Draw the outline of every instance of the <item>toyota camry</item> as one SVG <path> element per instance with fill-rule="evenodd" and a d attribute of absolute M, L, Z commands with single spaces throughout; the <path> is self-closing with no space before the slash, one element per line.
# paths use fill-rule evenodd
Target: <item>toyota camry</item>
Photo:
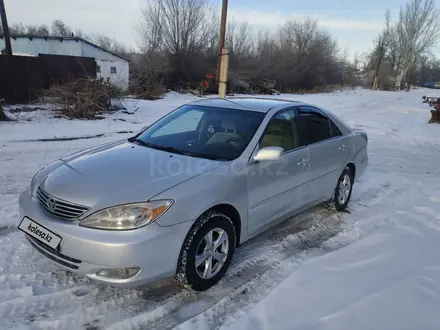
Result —
<path fill-rule="evenodd" d="M 19 198 L 20 217 L 18 226 L 34 249 L 60 267 L 110 285 L 124 287 L 138 286 L 161 279 L 172 277 L 196 290 L 205 290 L 216 284 L 227 272 L 236 248 L 245 242 L 281 222 L 318 204 L 331 201 L 338 211 L 344 210 L 349 202 L 354 183 L 365 172 L 368 162 L 368 138 L 365 132 L 352 129 L 330 111 L 313 105 L 292 101 L 246 97 L 232 97 L 224 99 L 207 98 L 184 104 L 129 138 L 94 147 L 58 159 L 38 171 Z"/>

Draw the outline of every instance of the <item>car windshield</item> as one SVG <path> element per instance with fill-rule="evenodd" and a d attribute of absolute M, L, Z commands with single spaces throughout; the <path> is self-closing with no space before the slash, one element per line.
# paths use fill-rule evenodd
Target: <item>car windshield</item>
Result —
<path fill-rule="evenodd" d="M 185 105 L 168 114 L 148 128 L 140 135 L 136 138 L 135 142 L 148 147 L 191 156 L 216 160 L 233 160 L 240 156 L 249 143 L 264 118 L 264 113 L 250 111 L 203 106 L 195 105 Z"/>

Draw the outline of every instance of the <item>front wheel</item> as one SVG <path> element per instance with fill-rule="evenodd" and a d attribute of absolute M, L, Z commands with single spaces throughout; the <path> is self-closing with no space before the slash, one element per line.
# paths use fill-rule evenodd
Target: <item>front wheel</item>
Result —
<path fill-rule="evenodd" d="M 348 167 L 346 167 L 341 175 L 338 180 L 336 188 L 334 194 L 334 198 L 333 200 L 336 211 L 344 211 L 346 208 L 350 199 L 352 191 L 354 178 L 351 169 Z"/>
<path fill-rule="evenodd" d="M 184 285 L 188 285 L 193 289 L 197 291 L 204 291 L 216 284 L 222 279 L 230 265 L 235 248 L 236 242 L 236 235 L 235 228 L 231 220 L 225 214 L 214 212 L 207 212 L 198 219 L 195 224 L 186 237 L 180 256 L 176 279 Z"/>

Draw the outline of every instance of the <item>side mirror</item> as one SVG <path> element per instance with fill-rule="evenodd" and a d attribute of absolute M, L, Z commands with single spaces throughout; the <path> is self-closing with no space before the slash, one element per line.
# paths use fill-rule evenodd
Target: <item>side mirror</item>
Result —
<path fill-rule="evenodd" d="M 275 161 L 280 159 L 284 152 L 284 149 L 279 147 L 265 147 L 261 149 L 260 149 L 256 155 L 254 156 L 254 160 L 257 161 Z"/>

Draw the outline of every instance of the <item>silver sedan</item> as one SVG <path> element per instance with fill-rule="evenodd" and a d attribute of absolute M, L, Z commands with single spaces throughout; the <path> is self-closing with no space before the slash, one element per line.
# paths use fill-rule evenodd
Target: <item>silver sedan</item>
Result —
<path fill-rule="evenodd" d="M 234 97 L 225 99 L 203 99 L 183 105 L 163 117 L 131 138 L 91 148 L 59 159 L 38 171 L 28 188 L 19 197 L 20 220 L 18 227 L 36 250 L 59 266 L 94 280 L 122 287 L 138 286 L 160 279 L 172 277 L 196 290 L 205 290 L 217 283 L 226 273 L 236 248 L 251 238 L 300 212 L 320 203 L 331 201 L 339 211 L 345 209 L 349 201 L 354 181 L 363 174 L 368 164 L 366 132 L 353 130 L 329 111 L 304 103 L 271 99 Z"/>

